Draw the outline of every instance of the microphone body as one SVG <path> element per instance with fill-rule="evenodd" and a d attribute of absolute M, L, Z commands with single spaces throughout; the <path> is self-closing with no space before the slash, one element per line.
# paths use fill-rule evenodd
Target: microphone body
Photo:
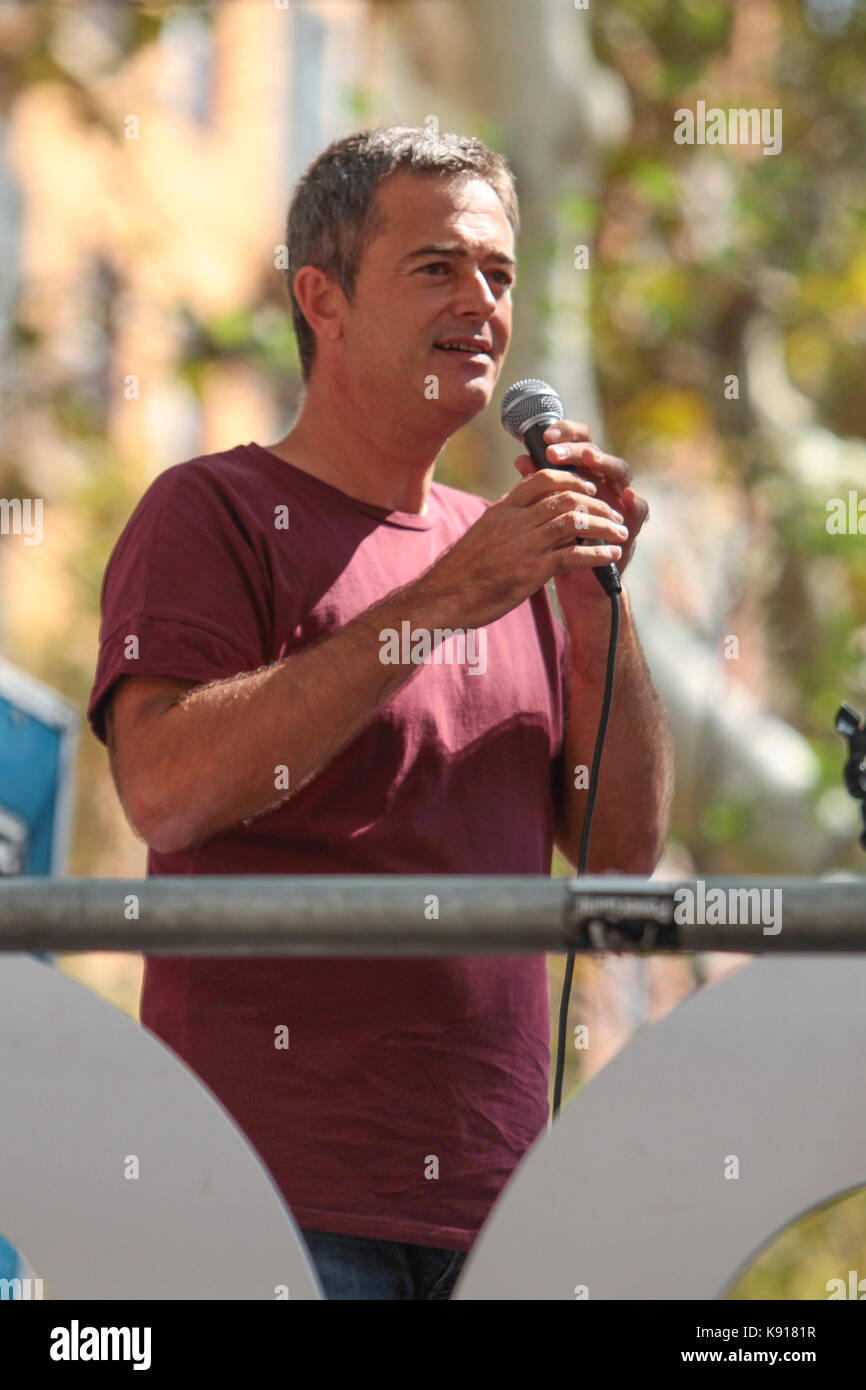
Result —
<path fill-rule="evenodd" d="M 543 437 L 545 429 L 562 419 L 563 409 L 557 393 L 546 383 L 537 379 L 527 379 L 516 383 L 507 391 L 502 403 L 501 417 L 504 428 L 523 444 L 537 470 L 553 466 L 546 458 L 546 444 Z M 594 575 L 607 594 L 612 597 L 622 591 L 621 579 L 616 564 L 610 563 L 592 568 Z"/>

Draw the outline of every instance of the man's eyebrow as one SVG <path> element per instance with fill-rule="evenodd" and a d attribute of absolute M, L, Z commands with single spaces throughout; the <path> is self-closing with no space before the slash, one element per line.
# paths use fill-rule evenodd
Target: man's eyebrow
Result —
<path fill-rule="evenodd" d="M 464 257 L 469 254 L 464 246 L 458 242 L 444 242 L 425 246 L 412 251 L 403 257 L 403 261 L 407 261 L 424 256 L 433 255 L 450 255 Z M 514 268 L 516 267 L 516 262 L 513 257 L 499 251 L 491 251 L 484 254 L 484 258 Z"/>

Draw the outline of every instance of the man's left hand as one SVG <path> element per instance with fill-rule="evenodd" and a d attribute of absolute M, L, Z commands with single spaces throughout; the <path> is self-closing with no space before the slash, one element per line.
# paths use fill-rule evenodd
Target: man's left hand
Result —
<path fill-rule="evenodd" d="M 649 515 L 649 505 L 630 487 L 631 471 L 626 461 L 606 453 L 591 443 L 590 429 L 585 424 L 562 419 L 544 431 L 547 459 L 552 467 L 573 468 L 595 485 L 598 497 L 620 513 L 629 532 L 628 539 L 616 542 L 622 546 L 622 556 L 616 563 L 621 577 L 627 567 L 638 535 Z M 607 598 L 590 569 L 559 576 L 554 580 L 561 597 L 565 595 Z M 536 470 L 528 455 L 521 455 L 515 465 L 524 477 Z"/>

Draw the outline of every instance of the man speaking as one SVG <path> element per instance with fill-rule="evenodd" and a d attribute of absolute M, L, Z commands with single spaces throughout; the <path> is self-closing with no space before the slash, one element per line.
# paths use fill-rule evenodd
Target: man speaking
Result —
<path fill-rule="evenodd" d="M 610 607 L 590 568 L 615 561 L 623 571 L 648 508 L 630 487 L 626 464 L 589 447 L 586 426 L 562 420 L 542 471 L 520 458 L 521 480 L 495 504 L 432 480 L 444 441 L 489 404 L 510 340 L 518 204 L 507 163 L 475 139 L 403 128 L 358 133 L 331 146 L 302 177 L 288 216 L 288 281 L 306 391 L 298 422 L 277 444 L 245 444 L 168 467 L 147 490 L 119 538 L 105 572 L 99 660 L 87 713 L 96 735 L 108 745 L 115 782 L 130 822 L 149 847 L 148 874 L 549 874 L 554 842 L 576 864 L 585 797 L 573 770 L 591 760 L 603 684 Z M 304 1233 L 328 1298 L 446 1299 L 489 1208 L 548 1116 L 549 1016 L 545 958 L 515 955 L 443 959 L 147 958 L 141 1019 L 193 1068 L 235 1118 L 266 1163 Z M 637 641 L 625 591 L 617 676 L 588 869 L 651 873 L 664 845 L 671 780 L 669 735 Z M 554 577 L 568 630 L 554 617 L 544 585 Z"/>

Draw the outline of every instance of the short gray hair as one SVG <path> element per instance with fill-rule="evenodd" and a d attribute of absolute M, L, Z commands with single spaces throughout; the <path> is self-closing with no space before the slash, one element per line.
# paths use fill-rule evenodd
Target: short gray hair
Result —
<path fill-rule="evenodd" d="M 397 127 L 362 131 L 333 142 L 308 168 L 296 188 L 288 213 L 286 239 L 288 262 L 286 276 L 304 382 L 310 377 L 317 341 L 297 302 L 293 287 L 294 276 L 304 265 L 314 265 L 332 277 L 351 301 L 363 252 L 376 230 L 375 195 L 381 181 L 399 170 L 457 178 L 474 176 L 487 182 L 498 195 L 513 231 L 517 234 L 519 218 L 514 176 L 505 158 L 474 137 L 432 131 L 426 128 Z"/>

